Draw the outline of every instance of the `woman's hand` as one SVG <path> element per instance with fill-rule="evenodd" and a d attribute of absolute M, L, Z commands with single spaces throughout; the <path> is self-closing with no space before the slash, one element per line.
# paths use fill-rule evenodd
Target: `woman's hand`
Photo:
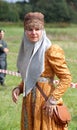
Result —
<path fill-rule="evenodd" d="M 13 89 L 12 94 L 12 100 L 16 103 L 18 99 L 18 97 L 20 93 L 20 89 L 17 87 Z"/>
<path fill-rule="evenodd" d="M 46 115 L 50 116 L 51 118 L 53 115 L 53 111 L 56 106 L 57 102 L 51 95 L 45 103 L 43 107 L 43 108 L 45 111 Z"/>
<path fill-rule="evenodd" d="M 46 115 L 50 116 L 51 118 L 53 116 L 53 112 L 55 105 L 51 105 L 49 101 L 47 100 L 43 107 L 44 110 Z"/>

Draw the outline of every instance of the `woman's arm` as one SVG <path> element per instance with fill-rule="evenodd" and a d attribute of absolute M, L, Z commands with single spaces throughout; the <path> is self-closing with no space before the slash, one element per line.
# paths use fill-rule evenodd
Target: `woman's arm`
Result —
<path fill-rule="evenodd" d="M 19 85 L 12 90 L 12 100 L 16 103 L 18 101 L 18 97 L 22 92 L 23 94 L 23 87 L 24 85 L 23 80 Z"/>

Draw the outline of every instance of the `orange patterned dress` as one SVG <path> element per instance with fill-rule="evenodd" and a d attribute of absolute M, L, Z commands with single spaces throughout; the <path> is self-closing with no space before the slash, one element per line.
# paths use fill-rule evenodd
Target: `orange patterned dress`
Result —
<path fill-rule="evenodd" d="M 54 84 L 50 82 L 38 82 L 38 83 L 44 92 L 47 96 L 53 95 L 53 96 L 57 101 L 57 103 L 62 103 L 62 97 L 65 92 L 70 85 L 71 81 L 71 75 L 68 68 L 66 64 L 64 53 L 62 49 L 62 48 L 57 45 L 53 45 L 46 51 L 45 56 L 45 69 L 41 76 L 44 77 L 48 77 L 46 78 L 54 79 L 56 75 L 57 76 L 59 80 L 59 84 L 56 86 L 54 86 Z M 45 103 L 45 100 L 37 88 L 35 88 L 26 96 L 28 97 L 23 97 L 22 107 L 21 122 L 21 130 L 68 130 L 67 126 L 57 125 L 55 123 L 53 118 L 51 119 L 50 117 L 46 116 L 42 108 L 44 103 Z M 23 81 L 19 84 L 20 93 L 23 93 L 23 85 L 24 87 Z"/>

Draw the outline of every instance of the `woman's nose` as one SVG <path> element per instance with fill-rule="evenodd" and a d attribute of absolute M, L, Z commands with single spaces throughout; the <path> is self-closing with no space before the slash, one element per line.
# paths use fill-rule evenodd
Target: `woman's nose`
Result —
<path fill-rule="evenodd" d="M 33 28 L 32 33 L 35 34 L 36 32 L 35 28 L 34 30 Z"/>

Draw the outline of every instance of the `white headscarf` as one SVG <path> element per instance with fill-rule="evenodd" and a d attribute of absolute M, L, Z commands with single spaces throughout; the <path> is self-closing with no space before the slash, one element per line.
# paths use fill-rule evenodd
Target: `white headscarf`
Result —
<path fill-rule="evenodd" d="M 45 51 L 51 46 L 51 42 L 50 41 L 47 37 L 45 32 L 43 29 L 42 35 L 40 40 L 34 44 L 29 41 L 26 36 L 24 32 L 24 36 L 20 47 L 17 63 L 17 66 L 20 73 L 22 77 L 23 81 L 25 81 L 25 94 L 27 95 L 35 86 L 38 79 L 44 70 L 44 63 Z"/>

